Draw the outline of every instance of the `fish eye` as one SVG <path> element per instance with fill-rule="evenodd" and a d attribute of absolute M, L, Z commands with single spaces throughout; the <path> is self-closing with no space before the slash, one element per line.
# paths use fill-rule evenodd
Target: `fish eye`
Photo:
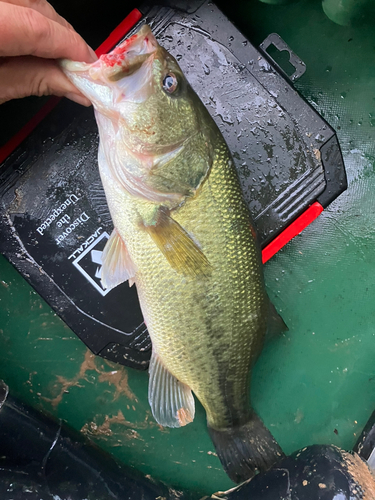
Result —
<path fill-rule="evenodd" d="M 166 93 L 171 94 L 176 90 L 178 86 L 178 82 L 177 78 L 174 73 L 169 73 L 164 77 L 163 82 L 163 89 Z"/>

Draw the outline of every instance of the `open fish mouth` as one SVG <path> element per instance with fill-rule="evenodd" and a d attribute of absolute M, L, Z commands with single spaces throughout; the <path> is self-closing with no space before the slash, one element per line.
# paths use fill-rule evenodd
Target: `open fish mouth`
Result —
<path fill-rule="evenodd" d="M 59 62 L 63 71 L 68 74 L 75 85 L 95 104 L 103 92 L 93 92 L 94 88 L 99 89 L 95 84 L 104 85 L 112 89 L 113 104 L 124 98 L 131 100 L 141 101 L 150 94 L 144 90 L 151 78 L 152 56 L 157 54 L 160 47 L 149 26 L 144 24 L 137 33 L 129 37 L 107 54 L 101 55 L 97 61 L 91 64 L 84 63 L 65 59 Z M 113 84 L 118 83 L 122 94 L 118 95 Z M 105 99 L 107 105 L 109 105 L 108 99 Z"/>
<path fill-rule="evenodd" d="M 101 55 L 97 62 L 93 64 L 89 74 L 93 79 L 97 78 L 97 74 L 104 77 L 108 82 L 114 82 L 133 74 L 146 62 L 150 55 L 157 51 L 159 46 L 148 25 L 144 25 L 138 32 L 122 42 L 121 44 L 108 54 Z"/>
<path fill-rule="evenodd" d="M 108 81 L 117 81 L 123 77 L 133 74 L 149 57 L 153 53 L 158 49 L 159 45 L 149 26 L 144 24 L 137 33 L 126 39 L 109 53 L 101 55 L 97 61 L 91 64 L 78 62 L 65 59 L 61 61 L 61 65 L 66 71 L 73 72 L 88 72 L 92 79 L 97 80 L 103 77 Z"/>

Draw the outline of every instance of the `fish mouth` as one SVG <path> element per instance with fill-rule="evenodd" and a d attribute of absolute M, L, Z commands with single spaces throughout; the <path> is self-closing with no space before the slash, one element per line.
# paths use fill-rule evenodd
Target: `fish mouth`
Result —
<path fill-rule="evenodd" d="M 149 26 L 144 24 L 139 31 L 135 34 L 126 39 L 109 53 L 101 55 L 98 60 L 91 64 L 83 63 L 63 59 L 60 63 L 63 69 L 68 72 L 77 73 L 87 72 L 89 77 L 95 80 L 101 80 L 106 83 L 116 82 L 124 77 L 133 75 L 147 60 L 150 56 L 158 50 L 159 45 Z"/>
<path fill-rule="evenodd" d="M 122 42 L 121 44 L 108 54 L 102 55 L 99 60 L 102 62 L 102 71 L 108 81 L 117 81 L 127 76 L 131 75 L 139 69 L 153 53 L 157 51 L 159 45 L 150 28 L 148 25 L 143 25 L 138 32 Z"/>
<path fill-rule="evenodd" d="M 144 24 L 137 33 L 129 37 L 107 54 L 102 54 L 98 60 L 91 64 L 67 60 L 60 61 L 60 65 L 65 73 L 79 89 L 85 95 L 96 105 L 105 104 L 99 102 L 104 96 L 99 87 L 103 86 L 107 87 L 107 93 L 111 93 L 113 99 L 111 104 L 115 105 L 120 99 L 134 99 L 140 101 L 147 97 L 147 84 L 150 80 L 152 61 L 161 49 L 149 26 Z M 110 104 L 107 96 L 105 96 L 106 106 Z"/>

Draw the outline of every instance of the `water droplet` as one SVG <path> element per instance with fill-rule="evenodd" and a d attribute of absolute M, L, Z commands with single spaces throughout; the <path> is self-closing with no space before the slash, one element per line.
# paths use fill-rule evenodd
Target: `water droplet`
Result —
<path fill-rule="evenodd" d="M 331 72 L 332 70 L 332 66 L 327 66 L 325 70 L 327 72 Z"/>
<path fill-rule="evenodd" d="M 343 100 L 347 95 L 347 93 L 346 92 L 342 92 L 340 95 L 340 96 Z"/>
<path fill-rule="evenodd" d="M 324 140 L 324 136 L 321 134 L 317 134 L 315 138 L 315 140 L 320 141 L 318 142 L 322 142 Z"/>
<path fill-rule="evenodd" d="M 269 63 L 262 58 L 259 62 L 260 70 L 267 73 L 272 71 L 272 69 Z"/>

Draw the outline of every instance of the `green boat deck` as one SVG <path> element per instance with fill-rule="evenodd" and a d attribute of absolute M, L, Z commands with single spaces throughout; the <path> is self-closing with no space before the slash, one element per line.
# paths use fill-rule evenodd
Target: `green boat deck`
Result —
<path fill-rule="evenodd" d="M 294 86 L 337 131 L 348 175 L 349 188 L 323 214 L 265 265 L 266 284 L 271 299 L 289 327 L 287 334 L 268 341 L 254 369 L 251 388 L 253 405 L 287 454 L 311 444 L 334 444 L 347 449 L 351 449 L 375 406 L 375 136 L 375 23 L 348 28 L 336 25 L 325 16 L 319 0 L 304 0 L 285 6 L 267 5 L 253 0 L 220 5 L 223 10 L 256 46 L 271 32 L 277 32 L 307 65 L 307 72 Z M 125 463 L 175 486 L 206 494 L 233 486 L 222 469 L 206 430 L 205 414 L 198 402 L 195 422 L 181 429 L 163 429 L 153 420 L 147 400 L 148 375 L 107 362 L 90 354 L 82 343 L 4 258 L 0 256 L 0 377 L 8 383 L 13 394 L 35 407 L 62 419 L 85 434 Z"/>

